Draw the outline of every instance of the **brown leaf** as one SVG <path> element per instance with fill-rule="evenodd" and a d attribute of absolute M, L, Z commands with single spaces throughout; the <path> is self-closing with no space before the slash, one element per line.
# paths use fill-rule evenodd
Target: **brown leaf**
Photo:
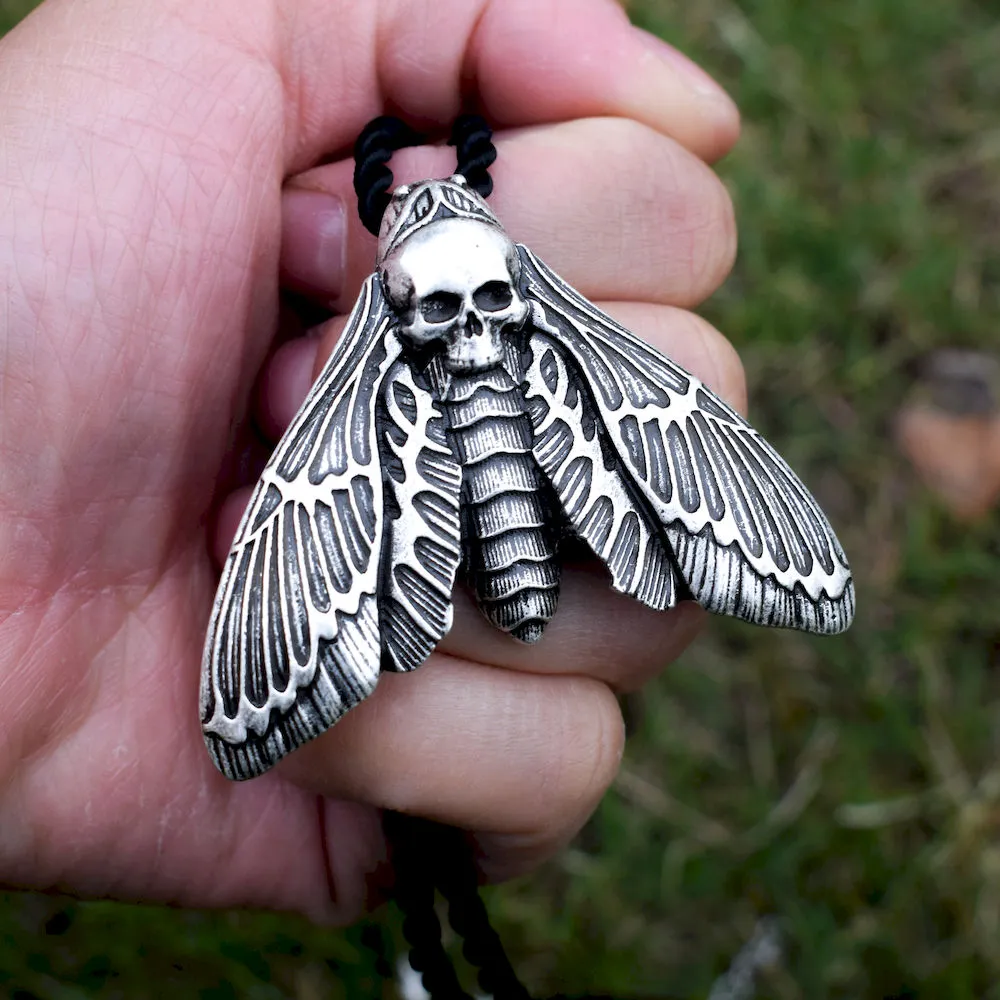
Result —
<path fill-rule="evenodd" d="M 897 436 L 901 448 L 924 482 L 958 518 L 969 520 L 976 519 L 991 510 L 1000 496 L 1000 420 L 996 417 L 956 416 L 925 406 L 917 406 L 901 411 L 897 427 Z"/>
<path fill-rule="evenodd" d="M 979 518 L 991 510 L 1000 498 L 1000 411 L 997 406 L 996 389 L 1000 364 L 991 356 L 972 351 L 942 350 L 928 357 L 909 401 L 898 414 L 896 429 L 897 443 L 927 487 L 935 493 L 956 517 L 967 521 Z"/>

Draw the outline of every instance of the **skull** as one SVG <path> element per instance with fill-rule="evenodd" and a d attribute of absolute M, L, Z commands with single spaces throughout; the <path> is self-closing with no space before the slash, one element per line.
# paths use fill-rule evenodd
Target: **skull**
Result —
<path fill-rule="evenodd" d="M 500 229 L 482 221 L 466 218 L 448 218 L 436 221 L 407 238 L 382 261 L 382 277 L 387 296 L 401 318 L 403 336 L 419 348 L 439 347 L 443 351 L 445 369 L 456 374 L 481 371 L 501 364 L 504 356 L 503 332 L 521 328 L 530 309 L 517 288 L 520 264 L 516 249 Z"/>

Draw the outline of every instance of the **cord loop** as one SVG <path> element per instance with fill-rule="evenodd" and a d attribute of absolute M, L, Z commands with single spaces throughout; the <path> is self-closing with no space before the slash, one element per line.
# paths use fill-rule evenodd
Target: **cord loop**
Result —
<path fill-rule="evenodd" d="M 365 228 L 374 235 L 378 235 L 382 217 L 390 201 L 393 176 L 388 164 L 393 154 L 400 149 L 420 145 L 426 141 L 426 137 L 398 118 L 385 115 L 373 119 L 360 133 L 354 149 L 354 187 L 358 200 L 358 213 Z M 463 175 L 470 187 L 484 198 L 492 194 L 493 184 L 488 168 L 496 161 L 497 152 L 492 142 L 492 131 L 482 116 L 474 114 L 461 115 L 454 123 L 448 144 L 456 148 L 456 173 Z"/>

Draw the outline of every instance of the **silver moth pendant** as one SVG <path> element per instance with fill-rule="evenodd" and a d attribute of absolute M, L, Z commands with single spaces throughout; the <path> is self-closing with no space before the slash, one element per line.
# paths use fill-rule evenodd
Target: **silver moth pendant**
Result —
<path fill-rule="evenodd" d="M 336 349 L 265 469 L 242 519 L 217 592 L 203 657 L 201 716 L 208 749 L 220 770 L 234 780 L 254 777 L 327 728 L 374 691 L 381 670 L 408 671 L 421 665 L 452 625 L 451 592 L 461 569 L 489 622 L 523 642 L 537 641 L 558 607 L 560 542 L 577 537 L 605 564 L 613 587 L 658 610 L 692 598 L 709 610 L 760 624 L 833 634 L 848 628 L 854 613 L 854 589 L 845 555 L 822 511 L 795 474 L 747 422 L 696 379 L 606 316 L 506 234 L 486 202 L 459 175 L 397 189 L 381 224 L 377 272 L 368 278 Z"/>

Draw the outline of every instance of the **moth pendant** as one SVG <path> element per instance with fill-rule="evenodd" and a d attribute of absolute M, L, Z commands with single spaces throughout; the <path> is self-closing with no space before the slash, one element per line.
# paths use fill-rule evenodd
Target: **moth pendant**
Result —
<path fill-rule="evenodd" d="M 377 272 L 368 278 L 337 348 L 278 446 L 251 498 L 222 573 L 202 661 L 201 716 L 208 749 L 220 770 L 234 780 L 254 777 L 327 728 L 374 691 L 381 670 L 408 671 L 420 665 L 451 627 L 451 589 L 464 575 L 488 621 L 524 643 L 538 640 L 558 607 L 561 542 L 576 537 L 605 564 L 613 587 L 658 610 L 692 598 L 709 610 L 761 624 L 832 634 L 846 630 L 854 614 L 854 591 L 846 558 L 826 518 L 799 479 L 743 418 L 689 374 L 603 314 L 506 233 L 484 200 L 458 176 L 397 189 L 381 225 Z"/>

